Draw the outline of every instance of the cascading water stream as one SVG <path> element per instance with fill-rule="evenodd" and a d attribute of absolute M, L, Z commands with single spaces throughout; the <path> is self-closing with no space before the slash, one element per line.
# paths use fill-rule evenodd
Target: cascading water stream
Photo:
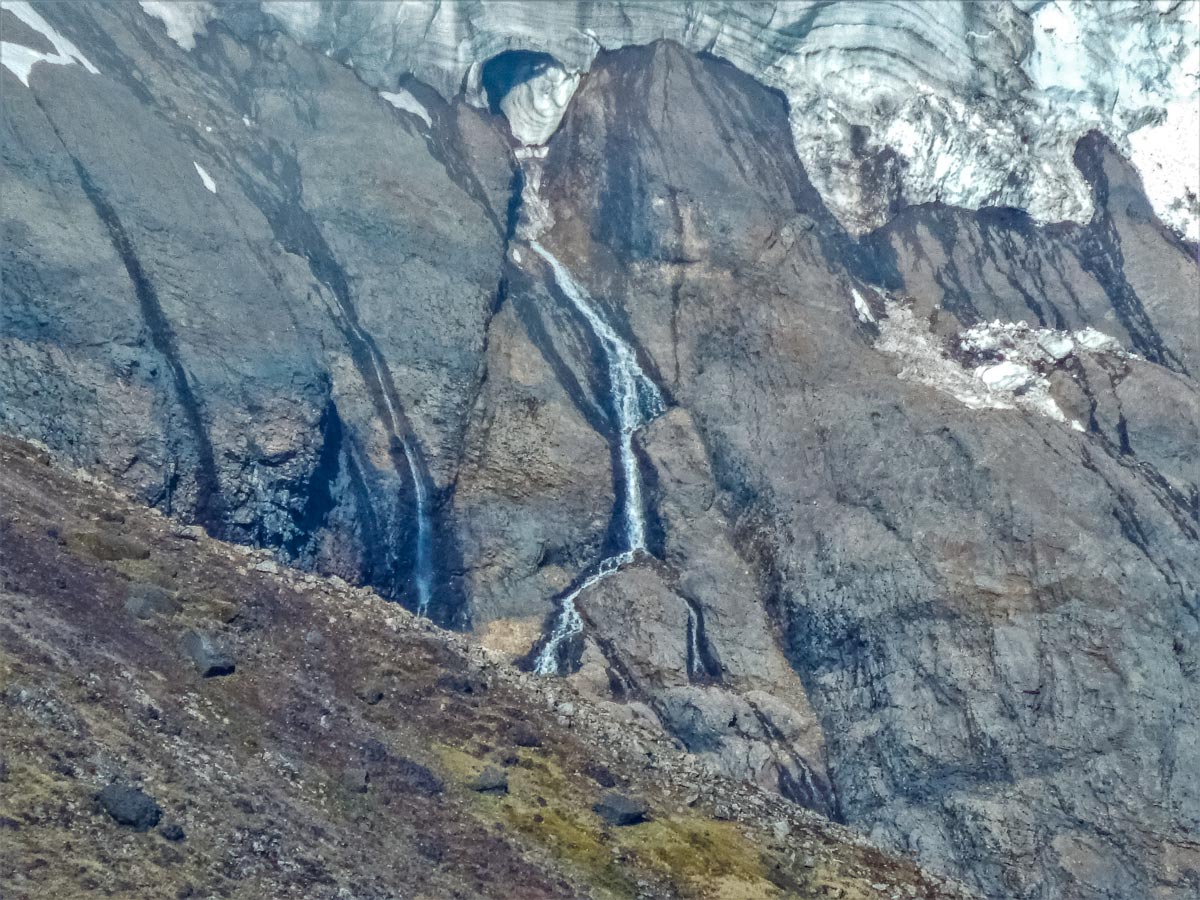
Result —
<path fill-rule="evenodd" d="M 637 552 L 645 549 L 645 517 L 643 505 L 641 474 L 632 445 L 633 433 L 663 413 L 666 407 L 660 391 L 639 365 L 633 350 L 606 321 L 585 290 L 558 259 L 535 239 L 530 239 L 529 245 L 550 267 L 559 288 L 588 324 L 606 358 L 618 444 L 618 451 L 623 477 L 621 548 L 619 552 L 601 561 L 592 574 L 559 600 L 559 617 L 553 631 L 535 661 L 534 671 L 540 674 L 556 674 L 559 670 L 558 655 L 561 645 L 583 631 L 583 621 L 574 601 L 581 592 L 612 574 L 633 560 Z"/>
<path fill-rule="evenodd" d="M 375 383 L 386 409 L 388 433 L 396 438 L 402 446 L 413 487 L 416 501 L 417 527 L 414 576 L 417 594 L 417 614 L 427 617 L 432 594 L 432 538 L 429 520 L 428 496 L 411 440 L 400 437 L 402 430 L 402 420 L 395 407 L 384 375 L 385 365 L 375 345 L 357 322 L 356 318 L 339 299 L 342 317 L 348 327 L 348 336 L 352 334 L 356 342 L 364 351 L 370 362 Z"/>

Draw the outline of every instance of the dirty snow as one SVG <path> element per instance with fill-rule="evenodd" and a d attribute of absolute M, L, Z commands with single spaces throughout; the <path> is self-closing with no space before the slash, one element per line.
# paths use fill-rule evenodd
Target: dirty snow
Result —
<path fill-rule="evenodd" d="M 68 40 L 60 34 L 24 0 L 1 0 L 0 7 L 12 13 L 23 23 L 43 36 L 54 48 L 54 53 L 46 53 L 12 42 L 0 41 L 0 64 L 11 71 L 27 88 L 34 63 L 41 62 L 58 65 L 78 64 L 91 74 L 99 74 L 99 70 Z"/>
<path fill-rule="evenodd" d="M 196 37 L 205 33 L 209 22 L 215 15 L 215 11 L 211 3 L 204 0 L 140 0 L 140 6 L 145 13 L 160 20 L 163 24 L 169 37 L 185 51 L 193 50 L 196 45 Z"/>
<path fill-rule="evenodd" d="M 927 385 L 951 396 L 970 409 L 1022 409 L 1067 424 L 1067 419 L 1050 392 L 1049 373 L 1075 356 L 1097 352 L 1134 360 L 1137 356 L 1122 349 L 1118 340 L 1091 327 L 1072 332 L 1030 326 L 1026 322 L 1010 323 L 996 321 L 976 325 L 958 335 L 958 350 L 964 358 L 962 362 L 948 355 L 939 339 L 904 304 L 892 298 L 885 299 L 887 317 L 878 323 L 881 336 L 875 348 L 898 357 L 903 363 L 899 378 Z M 1087 431 L 1077 419 L 1068 423 L 1074 431 Z"/>
<path fill-rule="evenodd" d="M 427 110 L 414 95 L 402 88 L 398 88 L 395 92 L 378 92 L 382 98 L 396 108 L 417 116 L 423 120 L 427 127 L 432 127 L 432 120 Z"/>
<path fill-rule="evenodd" d="M 868 323 L 875 323 L 876 320 L 868 304 L 856 289 L 851 288 L 851 292 L 857 317 L 861 322 Z"/>
<path fill-rule="evenodd" d="M 1062 361 L 1074 353 L 1083 351 L 1114 354 L 1133 359 L 1137 355 L 1124 351 L 1117 339 L 1090 326 L 1071 332 L 1030 326 L 1024 321 L 1013 323 L 996 320 L 971 327 L 960 335 L 960 348 L 967 353 L 1000 355 L 1005 359 L 1052 363 Z"/>
<path fill-rule="evenodd" d="M 898 357 L 903 365 L 897 376 L 902 380 L 925 384 L 953 397 L 970 409 L 1014 409 L 1015 403 L 1013 399 L 988 388 L 986 384 L 946 355 L 924 323 L 919 322 L 908 307 L 892 299 L 886 299 L 885 306 L 887 315 L 879 324 L 881 335 L 875 346 L 880 350 Z"/>
<path fill-rule="evenodd" d="M 215 182 L 208 172 L 197 162 L 194 161 L 193 164 L 202 181 L 203 185 L 211 193 L 216 194 L 217 191 Z"/>

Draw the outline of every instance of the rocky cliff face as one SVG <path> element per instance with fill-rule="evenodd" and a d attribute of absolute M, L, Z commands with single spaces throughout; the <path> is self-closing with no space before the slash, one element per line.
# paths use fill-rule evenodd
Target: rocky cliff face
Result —
<path fill-rule="evenodd" d="M 1158 104 L 1189 92 L 1164 75 L 1185 64 L 1196 3 L 1137 7 L 977 6 L 941 20 L 943 60 L 927 59 L 911 45 L 931 6 L 902 6 L 897 26 L 860 22 L 865 6 L 556 4 L 534 31 L 522 6 L 501 24 L 490 5 L 45 5 L 3 3 L 3 151 L 6 183 L 0 425 L 215 535 L 272 549 L 281 560 L 367 585 L 529 667 L 549 668 L 616 714 L 665 731 L 710 765 L 848 823 L 993 897 L 1180 898 L 1200 895 L 1198 686 L 1200 270 L 1184 204 L 1168 210 L 1133 148 L 1137 131 L 1100 89 L 1127 76 L 1098 65 L 1079 69 L 1105 118 L 1052 91 L 1061 113 L 1017 152 L 1002 140 L 986 155 L 959 130 L 971 116 L 1029 117 L 1040 81 L 1014 88 L 1054 10 L 1077 17 L 1079 46 L 1136 45 L 1142 89 Z M 937 82 L 923 103 L 960 103 L 964 120 L 881 105 L 869 121 L 853 85 L 903 86 L 918 77 Z M 905 149 L 883 120 L 941 136 Z M 833 65 L 825 111 L 803 93 Z"/>

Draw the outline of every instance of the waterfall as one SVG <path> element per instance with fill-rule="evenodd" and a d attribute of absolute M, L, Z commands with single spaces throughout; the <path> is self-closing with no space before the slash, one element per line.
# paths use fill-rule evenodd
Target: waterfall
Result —
<path fill-rule="evenodd" d="M 422 479 L 410 441 L 404 441 L 403 446 L 413 485 L 417 509 L 417 530 L 415 572 L 418 602 L 417 613 L 421 616 L 427 616 L 431 598 L 432 566 L 432 543 L 426 487 Z"/>
<path fill-rule="evenodd" d="M 575 602 L 581 592 L 612 574 L 633 560 L 637 552 L 645 549 L 645 516 L 643 504 L 641 475 L 632 443 L 634 433 L 666 410 L 666 406 L 660 391 L 639 365 L 633 350 L 606 321 L 588 293 L 573 277 L 567 268 L 533 237 L 528 244 L 549 265 L 559 288 L 587 323 L 603 352 L 607 365 L 624 492 L 620 551 L 601 561 L 590 575 L 559 599 L 558 621 L 534 664 L 537 674 L 555 674 L 559 671 L 558 652 L 562 644 L 582 632 L 583 622 Z"/>
<path fill-rule="evenodd" d="M 416 581 L 418 615 L 427 616 L 432 594 L 432 539 L 426 486 L 422 478 L 412 440 L 402 437 L 403 421 L 396 408 L 389 387 L 389 381 L 384 376 L 386 365 L 373 341 L 359 324 L 353 310 L 338 296 L 341 317 L 347 326 L 343 333 L 363 351 L 370 363 L 373 379 L 383 401 L 388 433 L 400 443 L 403 449 L 416 500 L 417 527 L 414 576 Z M 368 373 L 361 372 L 365 380 Z"/>

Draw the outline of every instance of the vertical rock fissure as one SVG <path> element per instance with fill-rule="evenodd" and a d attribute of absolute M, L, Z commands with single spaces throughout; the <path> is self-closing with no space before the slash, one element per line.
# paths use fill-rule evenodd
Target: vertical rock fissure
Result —
<path fill-rule="evenodd" d="M 721 682 L 722 669 L 708 641 L 703 610 L 699 603 L 692 598 L 681 594 L 688 608 L 687 629 L 686 672 L 690 682 Z"/>
<path fill-rule="evenodd" d="M 220 529 L 222 504 L 214 452 L 198 401 L 180 357 L 176 338 L 154 288 L 142 266 L 127 232 L 115 210 L 94 183 L 86 167 L 70 152 L 54 128 L 77 173 L 83 192 L 107 231 L 111 242 L 121 260 L 132 283 L 152 345 L 165 362 L 170 372 L 177 399 L 192 437 L 197 457 L 197 466 L 194 476 L 196 484 L 196 500 L 193 514 L 197 522 L 211 529 Z M 173 489 L 167 496 L 167 511 L 172 512 Z"/>

